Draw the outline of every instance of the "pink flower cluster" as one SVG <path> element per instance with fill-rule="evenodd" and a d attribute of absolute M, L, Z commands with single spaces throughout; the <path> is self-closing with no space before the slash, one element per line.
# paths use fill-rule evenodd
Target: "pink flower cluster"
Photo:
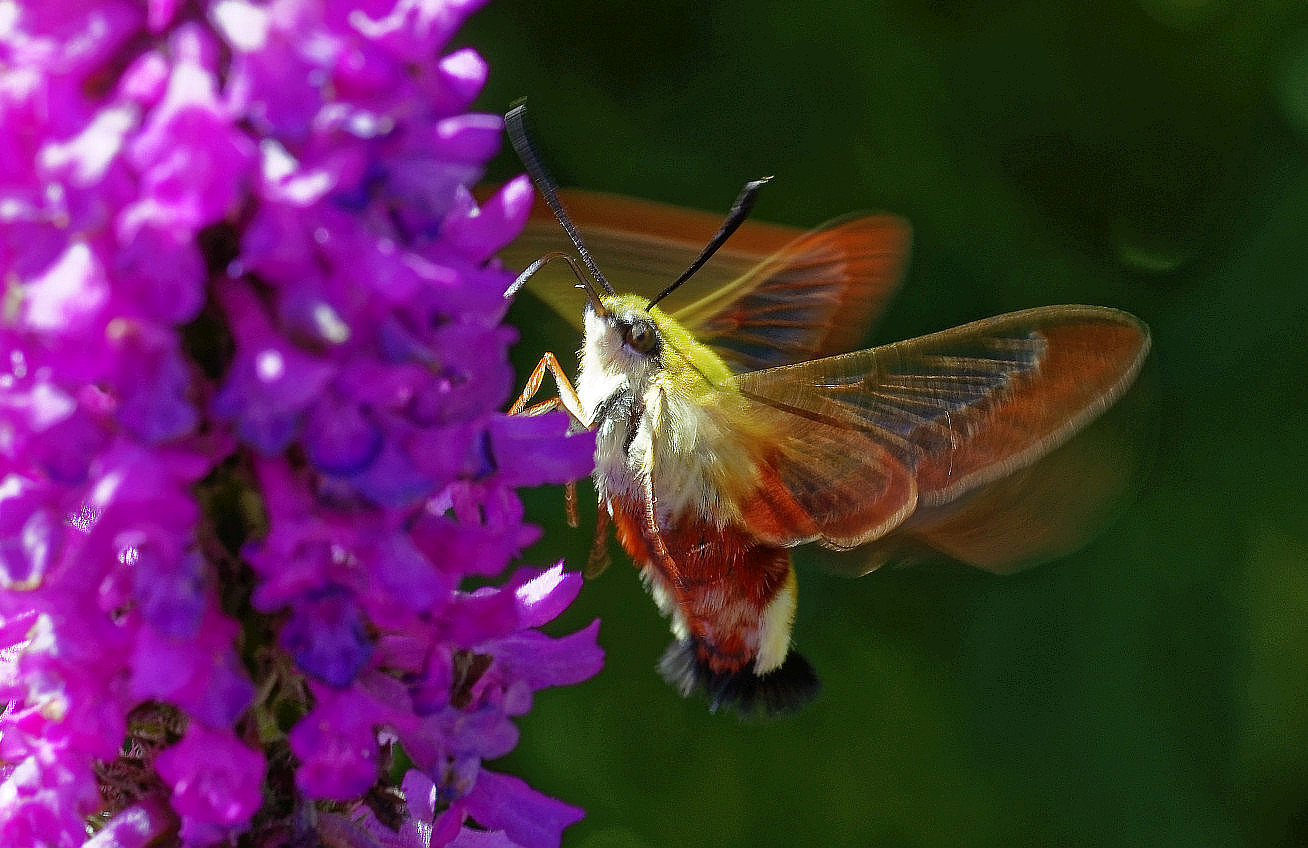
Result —
<path fill-rule="evenodd" d="M 589 473 L 594 442 L 559 415 L 515 419 L 500 413 L 512 389 L 503 293 L 512 278 L 492 258 L 520 230 L 531 202 L 529 182 L 516 179 L 480 206 L 468 190 L 500 143 L 500 117 L 467 112 L 488 71 L 471 49 L 441 53 L 478 0 L 90 0 L 78 3 L 0 3 L 0 706 L 0 845 L 137 847 L 176 837 L 183 845 L 552 846 L 581 813 L 481 764 L 510 750 L 536 689 L 582 681 L 599 670 L 598 624 L 559 639 L 538 631 L 576 597 L 580 577 L 559 567 L 515 570 L 501 585 L 466 591 L 464 578 L 497 578 L 534 538 L 514 489 L 575 479 Z"/>

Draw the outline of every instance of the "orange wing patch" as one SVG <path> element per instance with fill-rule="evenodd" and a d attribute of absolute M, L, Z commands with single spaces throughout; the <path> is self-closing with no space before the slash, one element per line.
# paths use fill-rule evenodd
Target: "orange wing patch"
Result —
<path fill-rule="evenodd" d="M 850 350 L 860 344 L 870 325 L 899 286 L 909 251 L 910 233 L 907 223 L 893 216 L 879 215 L 844 220 L 801 236 L 737 280 L 676 311 L 675 317 L 700 339 L 715 349 L 737 373 L 793 363 Z"/>
<path fill-rule="evenodd" d="M 760 462 L 758 486 L 744 498 L 741 510 L 745 526 L 767 543 L 787 546 L 813 540 L 836 549 L 856 547 L 883 536 L 910 516 L 917 505 L 917 487 L 910 470 L 882 447 L 858 432 L 814 420 L 781 421 L 777 431 L 785 435 L 767 450 Z"/>
<path fill-rule="evenodd" d="M 1134 379 L 1148 347 L 1148 338 L 1136 324 L 1123 322 L 1114 312 L 1110 319 L 1098 320 L 1088 315 L 1068 316 L 1076 320 L 1046 323 L 1037 330 L 1045 346 L 1036 371 L 1018 378 L 970 423 L 966 437 L 949 449 L 927 453 L 916 466 L 917 483 L 924 503 L 939 504 L 952 500 L 962 493 L 1027 465 L 1055 448 L 1114 403 Z"/>

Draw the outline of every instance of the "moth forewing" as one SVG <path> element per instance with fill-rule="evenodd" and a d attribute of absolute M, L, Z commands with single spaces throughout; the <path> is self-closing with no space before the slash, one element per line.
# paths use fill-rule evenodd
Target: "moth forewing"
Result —
<path fill-rule="evenodd" d="M 928 458 L 918 474 L 929 505 L 943 504 L 981 485 L 1028 466 L 1067 441 L 1119 399 L 1136 378 L 1151 345 L 1147 329 L 1136 318 L 1118 310 L 1087 306 L 1042 307 L 982 321 L 951 332 L 988 338 L 1040 341 L 1039 354 L 1031 369 L 1021 371 L 975 423 L 969 437 L 946 456 L 938 453 Z"/>
<path fill-rule="evenodd" d="M 1059 450 L 1118 401 L 1136 379 L 1149 350 L 1149 331 L 1133 316 L 1104 307 L 1055 306 L 1012 313 L 892 345 L 734 378 L 747 396 L 768 404 L 825 416 L 862 433 L 911 471 L 918 501 L 892 538 L 840 564 L 834 568 L 863 574 L 896 555 L 906 542 L 916 541 L 987 570 L 1006 571 L 1068 551 L 1086 535 L 1124 480 L 1126 443 L 1100 440 L 1096 452 Z"/>

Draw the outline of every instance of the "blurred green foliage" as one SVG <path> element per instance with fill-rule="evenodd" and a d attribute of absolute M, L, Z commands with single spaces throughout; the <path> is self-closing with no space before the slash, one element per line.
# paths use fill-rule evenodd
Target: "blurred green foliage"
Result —
<path fill-rule="evenodd" d="M 796 641 L 824 677 L 825 694 L 810 710 L 784 721 L 743 724 L 681 699 L 652 671 L 669 635 L 623 558 L 585 589 L 560 630 L 602 617 L 607 668 L 584 686 L 542 693 L 505 768 L 589 811 L 564 842 L 582 848 L 653 846 L 1300 846 L 1308 843 L 1308 303 L 1308 8 L 1301 0 L 1006 0 L 796 3 L 779 0 L 536 3 L 496 0 L 462 32 L 493 65 L 481 108 L 501 112 L 515 97 L 530 96 L 538 141 L 561 183 L 723 211 L 746 179 L 774 173 L 754 216 L 807 227 L 852 210 L 881 208 L 907 216 L 915 226 L 914 259 L 903 291 L 877 331 L 878 341 L 912 336 L 1012 309 L 1057 302 L 1105 303 L 1130 310 L 1152 325 L 1160 423 L 1158 455 L 1131 507 L 1080 554 L 1009 579 L 942 564 L 845 580 L 802 566 Z M 528 507 L 548 531 L 530 559 L 585 561 L 593 504 L 578 531 L 565 527 L 557 489 L 534 495 Z M 579 340 L 538 308 L 518 308 L 522 372 L 547 348 L 566 356 Z M 506 153 L 489 177 L 504 180 L 519 167 Z"/>

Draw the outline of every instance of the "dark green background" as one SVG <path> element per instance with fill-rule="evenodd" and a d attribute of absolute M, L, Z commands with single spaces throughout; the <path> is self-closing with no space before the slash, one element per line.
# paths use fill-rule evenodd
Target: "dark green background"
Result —
<path fill-rule="evenodd" d="M 1308 458 L 1303 420 L 1308 397 L 1308 9 L 1301 0 L 1255 3 L 1215 0 L 828 3 L 748 2 L 537 3 L 497 0 L 461 33 L 492 62 L 492 79 L 479 106 L 499 112 L 518 96 L 530 96 L 538 140 L 561 183 L 723 211 L 746 179 L 774 173 L 755 216 L 807 227 L 848 211 L 880 207 L 907 216 L 915 226 L 914 257 L 903 292 L 877 330 L 878 341 L 912 336 L 1008 310 L 1057 302 L 1105 303 L 1133 311 L 1153 327 L 1160 433 L 1156 460 L 1131 508 L 1080 554 L 1010 579 L 944 566 L 880 572 L 851 582 L 802 565 L 797 642 L 825 679 L 823 698 L 797 718 L 745 725 L 679 698 L 652 671 L 668 633 L 624 560 L 584 589 L 562 630 L 601 616 L 607 667 L 590 683 L 539 695 L 516 752 L 499 766 L 588 811 L 564 839 L 567 846 L 1200 846 L 1308 844 Z M 548 537 L 530 556 L 583 562 L 590 532 L 562 527 L 557 491 L 529 500 Z M 525 330 L 517 361 L 526 370 L 547 346 L 566 356 L 578 339 L 538 307 L 515 311 Z M 506 154 L 490 176 L 503 179 L 517 168 Z"/>

